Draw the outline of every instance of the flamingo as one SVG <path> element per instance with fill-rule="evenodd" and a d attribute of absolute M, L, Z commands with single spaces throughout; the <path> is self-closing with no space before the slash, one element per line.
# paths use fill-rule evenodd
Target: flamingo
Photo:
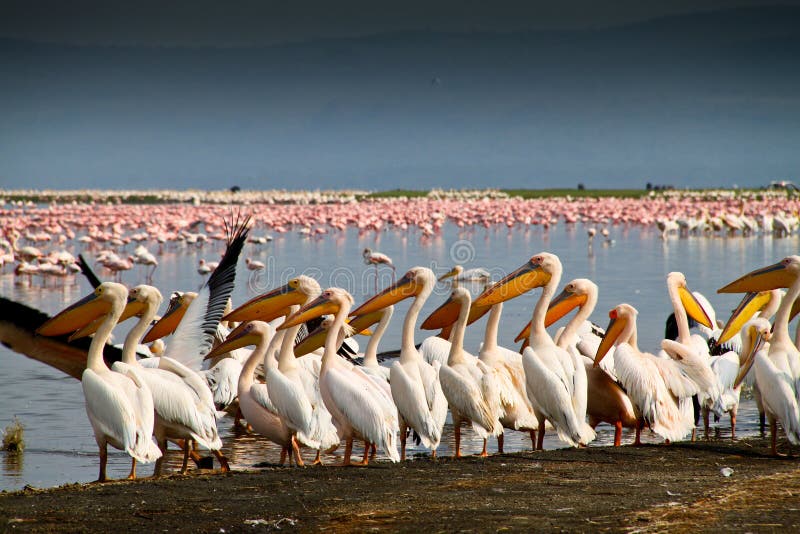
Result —
<path fill-rule="evenodd" d="M 375 291 L 377 294 L 378 288 L 378 265 L 383 264 L 389 266 L 392 270 L 393 282 L 395 281 L 396 269 L 392 262 L 391 258 L 385 254 L 375 251 L 373 251 L 369 248 L 365 248 L 362 254 L 365 264 L 375 266 Z"/>

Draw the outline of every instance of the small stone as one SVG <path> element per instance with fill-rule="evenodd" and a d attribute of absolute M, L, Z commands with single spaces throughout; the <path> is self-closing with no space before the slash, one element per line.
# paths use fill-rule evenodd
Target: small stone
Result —
<path fill-rule="evenodd" d="M 725 477 L 729 477 L 733 474 L 734 470 L 728 467 L 724 467 L 720 469 L 720 471 L 721 475 Z"/>

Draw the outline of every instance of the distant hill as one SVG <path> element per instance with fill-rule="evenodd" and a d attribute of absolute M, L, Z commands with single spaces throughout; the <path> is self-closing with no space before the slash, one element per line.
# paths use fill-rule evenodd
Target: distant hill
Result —
<path fill-rule="evenodd" d="M 76 46 L 0 40 L 0 182 L 1 186 L 174 187 L 353 187 L 379 189 L 440 186 L 551 187 L 641 187 L 645 182 L 700 186 L 759 185 L 774 179 L 798 178 L 800 158 L 800 8 L 768 7 L 669 17 L 618 28 L 581 31 L 461 34 L 409 32 L 258 48 L 193 48 Z"/>

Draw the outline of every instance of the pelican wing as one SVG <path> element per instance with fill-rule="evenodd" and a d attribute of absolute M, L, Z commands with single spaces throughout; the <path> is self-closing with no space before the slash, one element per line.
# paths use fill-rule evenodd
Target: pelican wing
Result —
<path fill-rule="evenodd" d="M 448 366 L 440 368 L 439 376 L 443 391 L 452 410 L 456 410 L 463 418 L 471 422 L 474 428 L 481 438 L 486 438 L 494 432 L 496 425 L 491 410 L 483 396 L 481 388 L 472 375 L 463 365 L 458 365 L 460 369 Z"/>
<path fill-rule="evenodd" d="M 120 391 L 94 371 L 90 369 L 86 369 L 83 374 L 82 385 L 85 398 L 87 412 L 92 426 L 96 435 L 107 436 L 111 441 L 121 444 L 126 451 L 132 450 L 136 441 L 136 415 L 128 398 Z"/>
<path fill-rule="evenodd" d="M 432 365 L 434 361 L 438 361 L 443 366 L 447 365 L 451 344 L 448 340 L 443 339 L 436 336 L 430 336 L 423 341 L 419 348 L 420 355 L 425 362 Z"/>
<path fill-rule="evenodd" d="M 361 437 L 375 444 L 384 450 L 392 461 L 399 462 L 399 455 L 396 445 L 396 435 L 398 431 L 397 420 L 387 417 L 371 386 L 359 378 L 354 380 L 350 373 L 334 368 L 326 373 L 324 378 L 328 383 L 330 395 L 337 408 Z"/>
<path fill-rule="evenodd" d="M 664 380 L 670 390 L 677 398 L 684 398 L 701 393 L 712 398 L 720 395 L 716 377 L 710 367 L 708 357 L 700 355 L 694 348 L 666 338 L 662 343 L 662 348 L 673 360 L 655 359 Z"/>
<path fill-rule="evenodd" d="M 414 380 L 406 371 L 400 362 L 395 362 L 390 369 L 390 385 L 393 399 L 399 413 L 410 427 L 417 432 L 426 448 L 432 448 L 437 446 L 441 437 L 441 429 L 437 424 L 431 412 L 432 403 L 428 402 L 425 391 L 422 384 Z"/>
<path fill-rule="evenodd" d="M 231 226 L 229 242 L 222 260 L 209 279 L 189 306 L 182 320 L 167 346 L 165 354 L 197 372 L 202 369 L 203 357 L 211 350 L 219 323 L 234 287 L 237 261 L 245 242 L 249 231 L 246 227 L 249 222 L 248 218 Z"/>
<path fill-rule="evenodd" d="M 793 378 L 786 372 L 778 368 L 767 353 L 762 349 L 756 355 L 753 367 L 755 371 L 756 380 L 766 409 L 779 420 L 790 442 L 795 445 L 800 444 L 800 409 L 797 401 Z"/>
<path fill-rule="evenodd" d="M 254 383 L 250 389 L 250 395 L 256 403 L 269 412 L 276 415 L 278 412 L 270 397 L 266 384 Z"/>
<path fill-rule="evenodd" d="M 321 444 L 312 437 L 313 431 L 312 406 L 301 385 L 294 382 L 281 373 L 276 369 L 269 369 L 266 376 L 266 385 L 277 414 L 283 419 L 288 427 L 296 431 L 298 439 L 307 446 L 313 448 L 318 448 Z"/>

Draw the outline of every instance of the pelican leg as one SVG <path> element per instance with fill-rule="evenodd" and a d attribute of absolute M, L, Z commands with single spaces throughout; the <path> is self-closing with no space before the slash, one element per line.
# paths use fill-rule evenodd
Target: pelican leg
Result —
<path fill-rule="evenodd" d="M 131 467 L 131 469 L 128 476 L 128 480 L 135 480 L 136 478 L 136 465 L 137 463 L 135 458 L 132 458 Z"/>
<path fill-rule="evenodd" d="M 158 435 L 156 438 L 157 444 L 162 454 L 162 456 L 156 460 L 153 475 L 154 478 L 160 476 L 167 449 L 167 445 L 166 438 L 162 435 Z"/>
<path fill-rule="evenodd" d="M 461 435 L 461 420 L 454 420 L 454 425 L 455 449 L 454 458 L 461 458 L 462 456 L 460 449 Z"/>
<path fill-rule="evenodd" d="M 99 456 L 100 460 L 99 475 L 97 481 L 101 483 L 107 481 L 106 471 L 107 459 L 108 456 L 107 451 L 107 445 L 108 444 L 104 443 L 99 446 Z"/>
<path fill-rule="evenodd" d="M 401 461 L 405 461 L 406 457 L 406 452 L 407 430 L 407 426 L 404 420 L 403 421 L 401 417 L 400 424 L 400 434 L 401 448 L 400 453 L 401 457 Z"/>
<path fill-rule="evenodd" d="M 536 447 L 537 450 L 543 450 L 543 442 L 545 434 L 545 423 L 546 423 L 543 417 L 539 423 L 539 427 L 538 432 L 539 432 Z"/>
<path fill-rule="evenodd" d="M 346 445 L 344 453 L 344 458 L 342 466 L 347 466 L 351 465 L 351 457 L 353 441 L 353 437 L 348 437 L 346 441 Z"/>
<path fill-rule="evenodd" d="M 621 446 L 622 426 L 622 422 L 619 420 L 614 423 L 615 430 L 614 439 L 614 446 L 617 447 Z"/>
<path fill-rule="evenodd" d="M 777 422 L 774 418 L 770 417 L 769 420 L 770 429 L 771 437 L 771 451 L 773 456 L 783 456 L 782 454 L 778 453 L 777 448 Z"/>
<path fill-rule="evenodd" d="M 529 433 L 530 437 L 532 446 L 532 448 L 535 452 L 536 448 L 536 430 L 530 428 Z"/>
<path fill-rule="evenodd" d="M 640 446 L 642 445 L 641 440 L 641 434 L 643 427 L 643 423 L 639 422 L 636 427 L 634 446 Z"/>
<path fill-rule="evenodd" d="M 323 463 L 321 459 L 321 450 L 318 449 L 314 460 L 312 463 L 312 465 L 323 465 Z"/>
<path fill-rule="evenodd" d="M 376 457 L 377 453 L 377 447 L 375 443 L 371 443 L 370 450 L 370 459 L 374 459 Z"/>
<path fill-rule="evenodd" d="M 737 410 L 735 406 L 730 412 L 731 430 L 731 439 L 735 441 L 735 436 L 736 420 Z"/>
<path fill-rule="evenodd" d="M 224 473 L 230 472 L 230 468 L 227 459 L 222 452 L 218 450 L 211 451 L 217 458 L 220 464 L 221 470 Z"/>
<path fill-rule="evenodd" d="M 704 428 L 704 436 L 707 441 L 709 438 L 709 429 L 710 425 L 709 418 L 709 412 L 708 408 L 704 407 L 703 407 L 702 411 Z"/>
<path fill-rule="evenodd" d="M 299 446 L 296 439 L 296 436 L 292 436 L 291 440 L 291 444 L 295 457 L 295 462 L 297 466 L 302 467 L 305 465 L 300 453 Z"/>
<path fill-rule="evenodd" d="M 486 457 L 488 456 L 487 447 L 488 443 L 488 439 L 484 438 L 486 439 L 483 439 L 483 446 L 482 450 L 480 454 L 481 457 Z"/>
<path fill-rule="evenodd" d="M 497 440 L 498 452 L 499 454 L 503 454 L 504 450 L 503 448 L 504 444 L 504 433 L 502 433 L 497 436 Z"/>
<path fill-rule="evenodd" d="M 437 450 L 438 449 L 434 448 L 431 451 L 431 458 L 432 460 L 436 460 L 437 456 Z"/>
<path fill-rule="evenodd" d="M 182 466 L 180 472 L 182 474 L 186 474 L 188 471 L 188 463 L 189 455 L 191 448 L 191 440 L 188 439 L 184 441 Z"/>
<path fill-rule="evenodd" d="M 358 465 L 362 465 L 364 466 L 368 465 L 369 461 L 369 455 L 370 449 L 372 444 L 370 442 L 366 441 L 365 441 L 363 458 L 361 462 L 360 461 Z"/>
<path fill-rule="evenodd" d="M 283 466 L 286 460 L 287 455 L 287 451 L 286 447 L 281 448 L 281 452 L 279 464 L 282 466 Z"/>

